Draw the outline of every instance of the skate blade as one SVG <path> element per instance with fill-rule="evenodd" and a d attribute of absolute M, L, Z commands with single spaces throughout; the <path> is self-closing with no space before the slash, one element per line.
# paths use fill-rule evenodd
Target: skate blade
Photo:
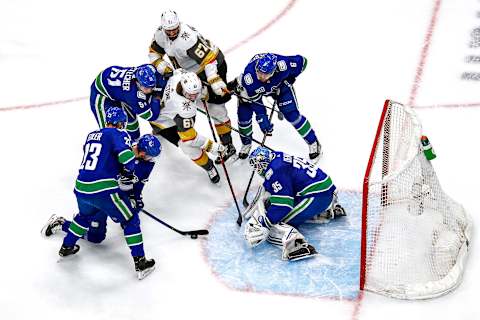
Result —
<path fill-rule="evenodd" d="M 55 220 L 56 216 L 56 214 L 52 214 L 45 225 L 42 228 L 40 232 L 42 237 L 45 238 L 49 237 L 46 234 L 46 230 L 51 223 Z M 53 232 L 52 235 L 54 234 Z"/>
<path fill-rule="evenodd" d="M 142 271 L 139 271 L 138 270 L 137 275 L 138 280 L 141 280 L 145 278 L 155 270 L 155 266 L 154 266 L 150 268 Z"/>

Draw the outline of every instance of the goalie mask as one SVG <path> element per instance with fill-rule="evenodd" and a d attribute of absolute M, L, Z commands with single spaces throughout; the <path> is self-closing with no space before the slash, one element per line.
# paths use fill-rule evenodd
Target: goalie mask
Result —
<path fill-rule="evenodd" d="M 273 152 L 272 152 L 268 149 L 264 147 L 259 146 L 250 154 L 249 159 L 249 163 L 252 167 L 259 175 L 263 177 L 265 174 L 267 168 L 271 161 L 275 156 Z"/>

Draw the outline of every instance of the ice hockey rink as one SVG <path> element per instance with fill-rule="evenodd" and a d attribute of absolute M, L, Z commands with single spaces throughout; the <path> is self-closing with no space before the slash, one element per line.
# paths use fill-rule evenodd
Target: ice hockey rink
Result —
<path fill-rule="evenodd" d="M 0 133 L 2 137 L 0 200 L 2 256 L 0 266 L 0 319 L 62 318 L 69 319 L 310 319 L 367 320 L 401 319 L 472 320 L 480 318 L 476 295 L 480 286 L 480 260 L 477 240 L 473 239 L 462 284 L 452 294 L 425 301 L 401 301 L 358 290 L 358 270 L 362 181 L 384 100 L 388 98 L 414 106 L 438 157 L 432 162 L 445 192 L 465 207 L 477 227 L 480 223 L 478 151 L 480 108 L 480 64 L 470 56 L 480 56 L 480 0 L 366 0 L 310 1 L 306 0 L 220 1 L 63 1 L 3 0 L 0 6 Z M 280 251 L 267 245 L 250 250 L 244 243 L 241 229 L 235 227 L 236 212 L 225 178 L 219 187 L 211 185 L 205 173 L 168 142 L 163 141 L 163 150 L 144 192 L 145 208 L 181 230 L 209 228 L 210 236 L 195 240 L 179 235 L 141 214 L 146 255 L 157 259 L 156 271 L 140 282 L 136 279 L 132 260 L 120 227 L 110 221 L 106 240 L 98 246 L 80 240 L 81 251 L 74 257 L 57 262 L 62 235 L 58 234 L 43 240 L 39 231 L 52 213 L 71 218 L 77 209 L 73 189 L 86 135 L 97 128 L 87 98 L 91 82 L 101 70 L 112 65 L 133 66 L 148 62 L 148 47 L 163 10 L 175 9 L 181 20 L 196 27 L 204 36 L 217 44 L 226 54 L 229 81 L 239 74 L 254 54 L 268 51 L 287 55 L 302 54 L 308 58 L 308 68 L 294 83 L 301 110 L 316 130 L 325 153 L 318 165 L 331 175 L 349 215 L 345 220 L 301 230 L 315 243 L 321 256 L 293 264 L 280 261 Z M 274 118 L 274 135 L 265 142 L 270 147 L 305 157 L 309 149 L 288 123 Z M 246 162 L 238 161 L 228 168 L 237 197 L 241 201 L 251 172 Z M 197 115 L 198 131 L 208 137 L 212 136 L 204 116 Z M 236 99 L 226 105 L 236 127 Z M 261 140 L 261 132 L 255 127 L 254 136 Z M 143 134 L 149 131 L 148 124 L 142 123 Z M 235 144 L 240 147 L 238 136 L 234 134 Z"/>

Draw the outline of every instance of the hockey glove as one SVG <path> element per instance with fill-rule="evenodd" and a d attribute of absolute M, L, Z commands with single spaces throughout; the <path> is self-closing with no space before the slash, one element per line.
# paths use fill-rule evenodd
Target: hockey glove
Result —
<path fill-rule="evenodd" d="M 234 92 L 242 102 L 246 102 L 250 99 L 245 89 L 241 84 L 241 79 L 242 75 L 238 76 L 238 77 L 231 81 L 227 84 L 227 88 L 230 92 Z M 244 99 L 241 98 L 246 98 Z"/>
<path fill-rule="evenodd" d="M 210 85 L 214 93 L 219 96 L 224 96 L 227 91 L 227 86 L 223 79 L 218 75 L 217 64 L 216 60 L 215 62 L 210 63 L 205 66 L 205 73 L 207 77 L 207 81 Z"/>
<path fill-rule="evenodd" d="M 263 133 L 267 135 L 268 136 L 272 136 L 273 130 L 273 124 L 271 123 L 266 115 L 258 115 L 257 113 L 256 118 L 257 122 L 259 125 Z"/>
<path fill-rule="evenodd" d="M 129 195 L 130 201 L 133 207 L 137 209 L 141 209 L 145 206 L 144 205 L 143 199 L 141 195 L 137 196 L 133 193 Z"/>
<path fill-rule="evenodd" d="M 173 73 L 174 68 L 173 65 L 168 62 L 164 60 L 160 60 L 162 61 L 157 65 L 157 70 L 160 74 L 165 76 L 167 77 L 172 75 Z"/>
<path fill-rule="evenodd" d="M 210 153 L 215 154 L 219 154 L 217 155 L 222 156 L 226 149 L 225 146 L 222 145 L 214 142 L 213 141 L 208 139 L 204 144 L 202 147 L 203 150 Z"/>
<path fill-rule="evenodd" d="M 123 171 L 118 180 L 118 182 L 120 190 L 127 192 L 132 190 L 134 186 L 135 183 L 138 182 L 138 178 L 131 172 Z"/>

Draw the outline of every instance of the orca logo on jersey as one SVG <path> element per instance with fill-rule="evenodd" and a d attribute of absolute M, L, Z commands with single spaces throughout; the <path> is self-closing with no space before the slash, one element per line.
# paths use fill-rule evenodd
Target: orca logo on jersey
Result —
<path fill-rule="evenodd" d="M 138 98 L 143 100 L 147 100 L 147 98 L 145 94 L 146 93 L 144 93 L 141 91 L 137 91 L 137 96 Z"/>
<path fill-rule="evenodd" d="M 102 136 L 102 133 L 101 132 L 98 132 L 94 133 L 90 133 L 87 138 L 87 141 L 100 141 Z"/>
<path fill-rule="evenodd" d="M 131 81 L 133 77 L 134 69 L 129 69 L 126 73 L 122 82 L 122 89 L 126 91 L 129 91 L 130 89 Z"/>

